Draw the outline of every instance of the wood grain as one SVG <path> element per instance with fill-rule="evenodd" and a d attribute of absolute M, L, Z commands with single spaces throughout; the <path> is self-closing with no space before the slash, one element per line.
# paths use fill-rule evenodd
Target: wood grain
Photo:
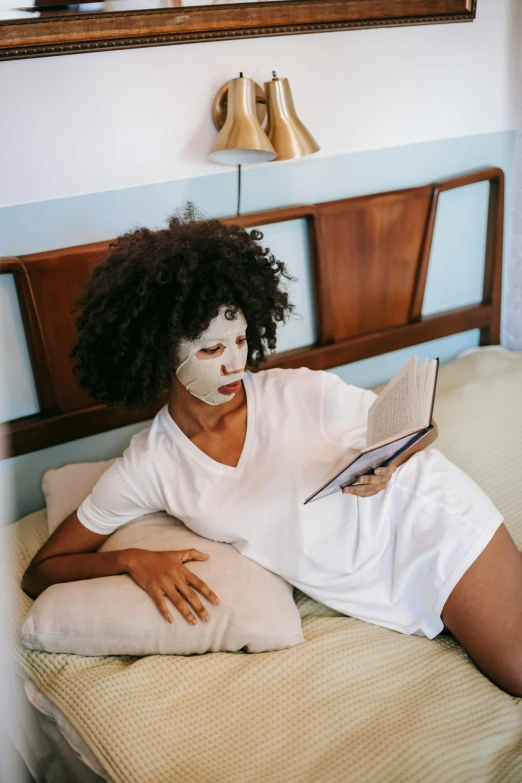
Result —
<path fill-rule="evenodd" d="M 201 42 L 225 39 L 287 35 L 377 27 L 473 21 L 476 13 L 476 0 L 304 0 L 275 0 L 271 2 L 184 7 L 111 13 L 88 13 L 6 21 L 0 23 L 0 60 L 48 56 L 127 48 Z"/>
<path fill-rule="evenodd" d="M 327 314 L 324 309 L 321 314 L 331 319 L 331 336 L 335 343 L 347 338 L 374 332 L 405 323 L 408 318 L 431 196 L 431 187 L 426 187 L 361 198 L 336 201 L 317 205 L 316 224 L 329 295 L 330 309 Z"/>

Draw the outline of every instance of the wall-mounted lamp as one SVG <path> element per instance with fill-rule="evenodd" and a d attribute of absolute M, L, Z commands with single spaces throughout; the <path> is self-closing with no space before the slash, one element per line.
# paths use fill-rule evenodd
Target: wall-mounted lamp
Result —
<path fill-rule="evenodd" d="M 296 114 L 288 79 L 278 78 L 273 71 L 273 80 L 264 84 L 264 91 L 257 83 L 243 75 L 224 84 L 214 98 L 212 109 L 213 123 L 219 132 L 209 154 L 209 158 L 215 162 L 238 165 L 238 215 L 240 211 L 241 164 L 291 159 L 311 154 L 321 149 Z M 266 128 L 261 127 L 266 117 Z"/>

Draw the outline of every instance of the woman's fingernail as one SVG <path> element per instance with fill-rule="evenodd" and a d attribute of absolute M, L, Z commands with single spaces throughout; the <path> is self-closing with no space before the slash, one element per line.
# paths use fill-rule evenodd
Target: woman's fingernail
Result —
<path fill-rule="evenodd" d="M 376 469 L 375 472 L 377 474 L 381 474 L 382 472 L 382 470 L 380 469 Z"/>

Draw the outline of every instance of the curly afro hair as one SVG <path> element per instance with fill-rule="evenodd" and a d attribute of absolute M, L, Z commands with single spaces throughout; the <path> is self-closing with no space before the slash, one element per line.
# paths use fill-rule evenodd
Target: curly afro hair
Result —
<path fill-rule="evenodd" d="M 281 284 L 281 278 L 292 280 L 284 264 L 258 243 L 264 236 L 260 231 L 244 229 L 236 225 L 225 225 L 217 219 L 200 219 L 191 201 L 181 210 L 170 218 L 166 229 L 155 231 L 143 228 L 128 232 L 110 244 L 108 255 L 93 271 L 78 300 L 79 316 L 76 322 L 80 339 L 70 355 L 76 359 L 75 372 L 82 387 L 89 389 L 94 398 L 109 405 L 133 410 L 155 406 L 161 393 L 169 386 L 177 361 L 177 349 L 181 339 L 196 339 L 208 326 L 223 305 L 231 308 L 231 316 L 239 308 L 247 319 L 248 363 L 255 368 L 276 345 L 276 328 L 294 308 Z"/>

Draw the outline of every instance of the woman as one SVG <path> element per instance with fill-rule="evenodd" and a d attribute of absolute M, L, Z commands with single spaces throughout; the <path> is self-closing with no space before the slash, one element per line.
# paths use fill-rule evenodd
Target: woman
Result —
<path fill-rule="evenodd" d="M 54 583 L 127 573 L 149 594 L 166 621 L 174 621 L 166 597 L 190 624 L 210 619 L 201 597 L 218 605 L 218 596 L 183 563 L 209 557 L 198 550 L 157 552 L 135 549 L 112 552 L 96 551 L 116 528 L 143 514 L 165 509 L 201 536 L 233 544 L 238 550 L 319 601 L 343 613 L 404 633 L 433 637 L 448 628 L 489 678 L 509 693 L 522 696 L 522 560 L 493 503 L 467 475 L 435 449 L 413 448 L 394 464 L 360 480 L 360 485 L 305 506 L 302 501 L 318 487 L 348 448 L 364 446 L 367 411 L 376 394 L 342 382 L 335 374 L 305 369 L 245 372 L 246 363 L 255 367 L 276 344 L 276 328 L 293 309 L 282 284 L 289 278 L 284 265 L 258 243 L 263 234 L 211 220 L 196 220 L 190 206 L 184 215 L 172 218 L 167 229 L 154 232 L 142 228 L 124 235 L 113 244 L 105 261 L 96 268 L 82 296 L 78 346 L 74 350 L 80 383 L 102 402 L 130 409 L 151 407 L 166 388 L 169 398 L 148 429 L 134 436 L 127 450 L 99 480 L 89 497 L 56 530 L 33 559 L 23 578 L 22 587 L 33 598 Z"/>

